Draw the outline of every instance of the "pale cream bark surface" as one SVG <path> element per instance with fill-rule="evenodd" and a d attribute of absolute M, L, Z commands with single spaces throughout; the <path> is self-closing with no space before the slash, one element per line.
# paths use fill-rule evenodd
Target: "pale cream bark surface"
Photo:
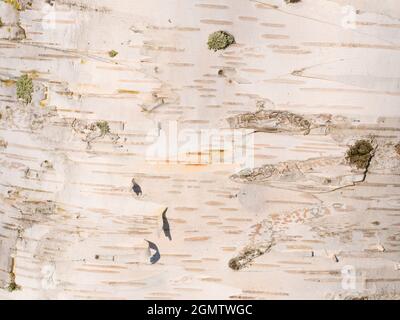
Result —
<path fill-rule="evenodd" d="M 0 299 L 273 299 L 398 298 L 400 293 L 400 156 L 395 147 L 400 141 L 400 8 L 398 1 L 350 0 L 306 0 L 290 5 L 281 0 L 91 0 L 32 1 L 32 6 L 18 12 L 0 0 L 0 114 L 0 287 Z M 178 130 L 233 129 L 253 135 L 254 168 L 265 168 L 255 180 L 238 165 L 215 161 L 226 148 L 190 150 L 191 159 L 214 159 L 209 162 L 155 161 L 148 154 L 159 135 L 176 122 Z M 371 139 L 376 150 L 367 171 L 349 166 L 344 159 L 348 146 L 359 139 Z M 223 51 L 214 52 L 207 49 L 208 34 L 223 29 L 234 35 L 237 43 Z M 25 72 L 31 76 L 35 87 L 32 103 L 26 105 L 17 99 L 15 81 Z M 231 269 L 227 263 L 249 246 L 266 251 L 237 272 Z M 157 244 L 162 258 L 155 264 L 150 264 L 146 239 Z M 162 214 L 166 207 L 173 240 L 164 236 Z M 92 125 L 99 121 L 108 121 L 110 132 L 102 136 Z M 131 190 L 132 177 L 141 187 L 144 195 L 137 197 Z M 20 289 L 10 292 L 6 290 L 13 278 Z M 119 52 L 115 58 L 109 56 L 110 49 Z"/>

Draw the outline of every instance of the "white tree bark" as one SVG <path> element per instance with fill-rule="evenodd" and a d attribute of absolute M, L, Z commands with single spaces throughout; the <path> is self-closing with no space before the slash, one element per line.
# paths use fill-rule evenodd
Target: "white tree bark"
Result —
<path fill-rule="evenodd" d="M 0 285 L 1 299 L 108 299 L 214 299 L 291 299 L 398 298 L 400 287 L 400 154 L 399 150 L 400 54 L 400 6 L 398 1 L 348 0 L 303 0 L 289 5 L 282 0 L 91 0 L 37 0 L 20 11 L 0 0 L 0 113 Z M 369 139 L 374 147 L 373 157 L 365 170 L 350 166 L 345 157 L 349 146 L 361 139 Z M 222 29 L 235 36 L 236 43 L 225 50 L 215 52 L 207 49 L 208 34 Z M 23 73 L 33 79 L 34 91 L 31 104 L 16 98 L 16 82 Z M 147 240 L 157 245 L 161 258 L 152 265 Z M 162 214 L 166 210 L 171 240 L 167 236 Z M 132 192 L 132 177 L 141 188 L 142 195 Z M 230 269 L 231 259 L 240 265 L 237 270 Z M 97 124 L 106 120 L 109 129 Z M 114 58 L 108 54 L 112 49 L 118 53 Z"/>

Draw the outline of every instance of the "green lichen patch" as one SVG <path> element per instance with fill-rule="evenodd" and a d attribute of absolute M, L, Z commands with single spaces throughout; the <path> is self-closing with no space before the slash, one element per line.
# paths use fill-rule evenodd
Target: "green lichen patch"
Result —
<path fill-rule="evenodd" d="M 116 57 L 118 54 L 118 52 L 114 50 L 112 50 L 108 52 L 109 56 L 112 58 Z"/>
<path fill-rule="evenodd" d="M 34 90 L 32 80 L 29 76 L 25 74 L 20 77 L 16 83 L 17 93 L 16 91 L 17 98 L 22 100 L 27 104 L 31 102 L 32 100 L 32 94 Z"/>
<path fill-rule="evenodd" d="M 2 0 L 6 3 L 14 7 L 15 10 L 21 11 L 23 9 L 21 4 L 20 1 L 16 0 Z"/>
<path fill-rule="evenodd" d="M 16 284 L 15 278 L 15 273 L 11 271 L 10 273 L 9 271 L 10 280 L 9 285 L 5 288 L 10 292 L 14 292 L 12 291 L 20 290 L 21 288 L 20 286 Z"/>
<path fill-rule="evenodd" d="M 96 127 L 100 129 L 101 135 L 104 136 L 109 133 L 110 133 L 110 129 L 109 125 L 107 121 L 99 121 L 95 123 Z"/>
<path fill-rule="evenodd" d="M 17 291 L 15 290 L 20 290 L 21 288 L 20 286 L 15 283 L 15 281 L 12 281 L 12 283 L 11 281 L 7 287 L 7 290 L 10 292 Z"/>
<path fill-rule="evenodd" d="M 373 152 L 374 148 L 371 143 L 370 141 L 366 140 L 357 140 L 354 145 L 350 146 L 348 150 L 346 155 L 346 159 L 350 165 L 355 166 L 359 169 L 367 169 L 373 155 Z"/>
<path fill-rule="evenodd" d="M 207 41 L 208 47 L 211 51 L 212 50 L 216 51 L 225 49 L 231 45 L 235 43 L 235 41 L 234 37 L 230 34 L 224 31 L 218 31 L 209 35 L 208 42 Z"/>
<path fill-rule="evenodd" d="M 15 10 L 19 11 L 23 11 L 26 9 L 32 8 L 32 1 L 26 0 L 4 0 L 2 1 L 12 6 Z"/>

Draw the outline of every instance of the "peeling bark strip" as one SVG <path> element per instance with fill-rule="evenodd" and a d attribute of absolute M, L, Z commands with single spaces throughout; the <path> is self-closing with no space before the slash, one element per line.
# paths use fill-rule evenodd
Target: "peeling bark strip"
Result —
<path fill-rule="evenodd" d="M 311 122 L 304 117 L 287 111 L 271 110 L 260 110 L 253 113 L 251 112 L 231 117 L 227 119 L 228 122 L 231 128 L 242 128 L 253 129 L 259 132 L 281 132 L 285 131 L 292 132 L 300 132 L 306 135 L 310 133 L 311 126 Z"/>
<path fill-rule="evenodd" d="M 248 266 L 255 259 L 269 251 L 270 251 L 271 247 L 272 247 L 272 243 L 266 243 L 264 244 L 260 244 L 246 247 L 237 257 L 233 258 L 229 261 L 229 267 L 232 269 L 237 271 L 242 269 Z"/>
<path fill-rule="evenodd" d="M 34 217 L 36 215 L 51 215 L 56 213 L 57 211 L 57 207 L 56 203 L 50 200 L 46 201 L 26 201 L 22 202 L 20 207 L 19 208 L 23 214 L 24 215 L 30 215 Z"/>
<path fill-rule="evenodd" d="M 334 190 L 338 188 L 350 185 L 364 180 L 364 170 L 353 171 L 351 167 L 345 163 L 344 159 L 339 157 L 320 158 L 310 159 L 303 161 L 289 161 L 281 162 L 275 165 L 269 164 L 253 169 L 245 169 L 231 176 L 231 180 L 242 183 L 250 183 L 269 184 L 277 186 L 286 187 L 292 189 L 299 189 L 304 191 L 321 192 Z"/>
<path fill-rule="evenodd" d="M 230 268 L 237 271 L 242 269 L 248 266 L 257 258 L 263 255 L 271 250 L 272 246 L 276 243 L 275 238 L 275 234 L 274 225 L 269 219 L 265 219 L 258 222 L 252 226 L 249 234 L 248 235 L 248 244 L 244 248 L 239 254 L 239 255 L 231 259 L 228 263 Z"/>
<path fill-rule="evenodd" d="M 90 149 L 92 143 L 105 137 L 108 135 L 114 144 L 118 142 L 119 136 L 116 134 L 111 133 L 109 125 L 107 121 L 99 121 L 91 123 L 88 123 L 82 120 L 74 119 L 72 122 L 71 126 L 74 131 L 81 136 L 82 141 L 87 143 L 87 148 Z"/>

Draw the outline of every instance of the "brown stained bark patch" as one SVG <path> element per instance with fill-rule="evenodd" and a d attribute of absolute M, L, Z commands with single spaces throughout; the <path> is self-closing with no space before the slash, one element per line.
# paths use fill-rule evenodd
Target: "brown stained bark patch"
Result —
<path fill-rule="evenodd" d="M 400 156 L 400 143 L 399 143 L 395 145 L 395 149 L 396 153 Z"/>
<path fill-rule="evenodd" d="M 0 148 L 3 149 L 7 148 L 8 144 L 6 140 L 0 137 Z"/>

